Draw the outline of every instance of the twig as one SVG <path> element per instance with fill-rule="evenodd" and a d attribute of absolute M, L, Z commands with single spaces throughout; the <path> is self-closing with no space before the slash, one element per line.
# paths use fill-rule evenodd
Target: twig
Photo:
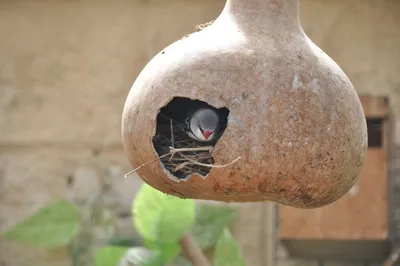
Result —
<path fill-rule="evenodd" d="M 175 172 L 181 169 L 190 164 L 191 163 L 186 161 L 180 164 L 176 167 L 175 168 L 174 170 Z"/>
<path fill-rule="evenodd" d="M 180 148 L 176 149 L 173 147 L 169 147 L 170 151 L 170 153 L 184 152 L 197 151 L 212 151 L 213 147 L 211 146 L 206 146 L 204 147 L 187 148 Z"/>
<path fill-rule="evenodd" d="M 183 140 L 177 140 L 176 143 L 193 143 L 193 140 L 191 139 L 187 139 Z"/>
<path fill-rule="evenodd" d="M 209 154 L 200 153 L 193 156 L 196 158 L 199 159 L 209 159 L 213 157 Z"/>
<path fill-rule="evenodd" d="M 201 163 L 193 160 L 187 157 L 182 155 L 182 157 L 186 158 L 188 160 L 193 164 L 206 167 L 217 168 L 223 168 L 235 163 L 236 162 L 240 159 L 242 158 L 240 157 L 236 158 L 236 159 L 229 163 L 224 165 L 217 165 Z"/>
<path fill-rule="evenodd" d="M 169 153 L 165 154 L 154 159 L 143 164 L 129 172 L 130 173 L 125 174 L 125 178 L 127 178 L 127 177 L 135 172 L 141 168 L 151 163 L 167 156 L 171 154 L 172 153 Z"/>
<path fill-rule="evenodd" d="M 182 248 L 191 262 L 192 262 L 193 266 L 210 266 L 210 264 L 207 258 L 203 252 L 190 234 L 186 234 L 181 238 L 180 243 Z"/>
<path fill-rule="evenodd" d="M 171 146 L 174 147 L 174 140 L 173 125 L 172 120 L 170 120 L 170 124 L 171 138 Z"/>
<path fill-rule="evenodd" d="M 174 147 L 175 147 L 174 142 L 174 138 L 173 127 L 172 120 L 170 120 L 170 124 L 171 140 L 171 146 Z M 171 161 L 174 155 L 173 152 L 170 157 L 169 161 Z"/>
<path fill-rule="evenodd" d="M 164 117 L 164 118 L 176 123 L 177 124 L 182 124 L 177 121 L 169 117 L 168 117 L 161 113 L 158 114 L 163 117 Z"/>
<path fill-rule="evenodd" d="M 175 171 L 175 168 L 179 167 L 179 164 L 178 166 L 175 164 L 168 164 L 168 166 L 175 167 L 174 170 L 174 172 L 181 170 L 185 171 L 185 173 L 189 174 L 193 174 L 191 173 L 196 172 L 205 176 L 205 175 L 209 174 L 205 172 L 198 169 L 196 169 L 192 167 L 190 167 L 191 163 L 190 162 L 186 162 L 188 163 L 186 164 L 181 168 L 183 169 L 179 169 Z"/>
<path fill-rule="evenodd" d="M 211 146 L 200 147 L 188 148 L 175 148 L 172 146 L 169 147 L 170 152 L 145 163 L 134 169 L 126 174 L 125 173 L 125 178 L 132 174 L 141 168 L 153 162 L 168 156 L 171 155 L 171 157 L 169 161 L 171 161 L 172 157 L 177 153 L 185 152 L 206 151 L 212 152 L 213 147 Z M 236 159 L 229 163 L 224 165 L 219 165 L 207 164 L 199 162 L 196 161 L 182 154 L 180 154 L 181 156 L 187 160 L 192 164 L 205 167 L 216 168 L 223 168 L 233 164 L 238 161 L 241 157 L 236 158 Z M 175 172 L 183 168 L 188 165 L 190 164 L 188 163 L 181 163 L 175 168 Z M 172 135 L 172 130 L 171 133 Z"/>

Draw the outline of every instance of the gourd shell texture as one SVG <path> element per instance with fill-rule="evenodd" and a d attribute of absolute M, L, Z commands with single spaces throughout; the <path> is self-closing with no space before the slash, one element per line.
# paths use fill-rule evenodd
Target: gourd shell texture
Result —
<path fill-rule="evenodd" d="M 227 164 L 240 157 L 238 161 L 226 167 L 212 169 L 205 178 L 195 174 L 186 180 L 177 181 L 157 160 L 140 168 L 137 173 L 146 183 L 163 192 L 184 198 L 203 199 L 231 202 L 252 202 L 269 200 L 299 208 L 316 208 L 332 203 L 344 195 L 355 183 L 364 162 L 367 148 L 367 134 L 365 118 L 361 104 L 352 84 L 338 65 L 305 35 L 298 36 L 292 40 L 279 40 L 279 36 L 273 38 L 250 36 L 234 28 L 230 29 L 216 23 L 172 44 L 155 56 L 141 72 L 130 91 L 125 104 L 122 121 L 122 131 L 124 147 L 131 165 L 135 168 L 157 158 L 152 139 L 156 132 L 156 118 L 161 108 L 165 106 L 175 97 L 184 97 L 203 101 L 217 108 L 229 108 L 228 125 L 212 152 L 216 165 Z"/>

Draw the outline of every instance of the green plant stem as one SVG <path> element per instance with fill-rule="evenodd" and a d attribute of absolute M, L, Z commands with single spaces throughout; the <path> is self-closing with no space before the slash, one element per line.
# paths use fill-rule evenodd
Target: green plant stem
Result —
<path fill-rule="evenodd" d="M 211 266 L 211 265 L 207 258 L 196 242 L 193 238 L 189 233 L 187 233 L 181 238 L 180 243 L 183 250 L 186 255 L 191 262 L 192 262 L 193 266 Z"/>

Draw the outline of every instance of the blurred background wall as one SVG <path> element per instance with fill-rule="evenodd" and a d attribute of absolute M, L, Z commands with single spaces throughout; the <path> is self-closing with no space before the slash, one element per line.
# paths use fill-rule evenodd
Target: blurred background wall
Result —
<path fill-rule="evenodd" d="M 135 175 L 124 180 L 123 175 L 131 169 L 123 152 L 120 135 L 120 119 L 124 101 L 133 82 L 148 60 L 164 47 L 194 30 L 195 25 L 207 22 L 216 18 L 226 2 L 222 0 L 46 0 L 0 0 L 0 231 L 4 230 L 50 201 L 62 197 L 68 198 L 72 195 L 84 203 L 95 191 L 106 184 L 112 186 L 112 191 L 104 198 L 114 204 L 121 217 L 130 212 L 130 203 L 141 183 Z M 400 1 L 390 0 L 301 0 L 301 19 L 303 27 L 310 38 L 334 59 L 348 75 L 360 94 L 388 96 L 396 119 L 400 119 Z M 238 204 L 242 214 L 236 226 L 236 235 L 243 249 L 249 266 L 270 266 L 273 249 L 275 212 L 269 203 Z M 0 239 L 0 265 L 69 265 L 66 250 L 55 250 L 48 252 L 23 246 Z M 278 265 L 317 265 L 316 261 L 300 261 L 281 257 Z M 400 127 L 398 122 L 395 132 L 400 135 Z M 74 185 L 69 184 L 73 177 Z"/>

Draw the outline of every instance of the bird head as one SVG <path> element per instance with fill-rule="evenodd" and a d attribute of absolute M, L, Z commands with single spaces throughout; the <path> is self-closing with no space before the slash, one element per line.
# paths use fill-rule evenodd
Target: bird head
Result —
<path fill-rule="evenodd" d="M 203 142 L 211 142 L 217 137 L 217 133 L 219 128 L 219 117 L 217 113 L 213 109 L 205 108 L 201 108 L 194 112 L 192 116 L 189 119 L 189 130 L 188 132 L 189 136 L 196 140 Z"/>

